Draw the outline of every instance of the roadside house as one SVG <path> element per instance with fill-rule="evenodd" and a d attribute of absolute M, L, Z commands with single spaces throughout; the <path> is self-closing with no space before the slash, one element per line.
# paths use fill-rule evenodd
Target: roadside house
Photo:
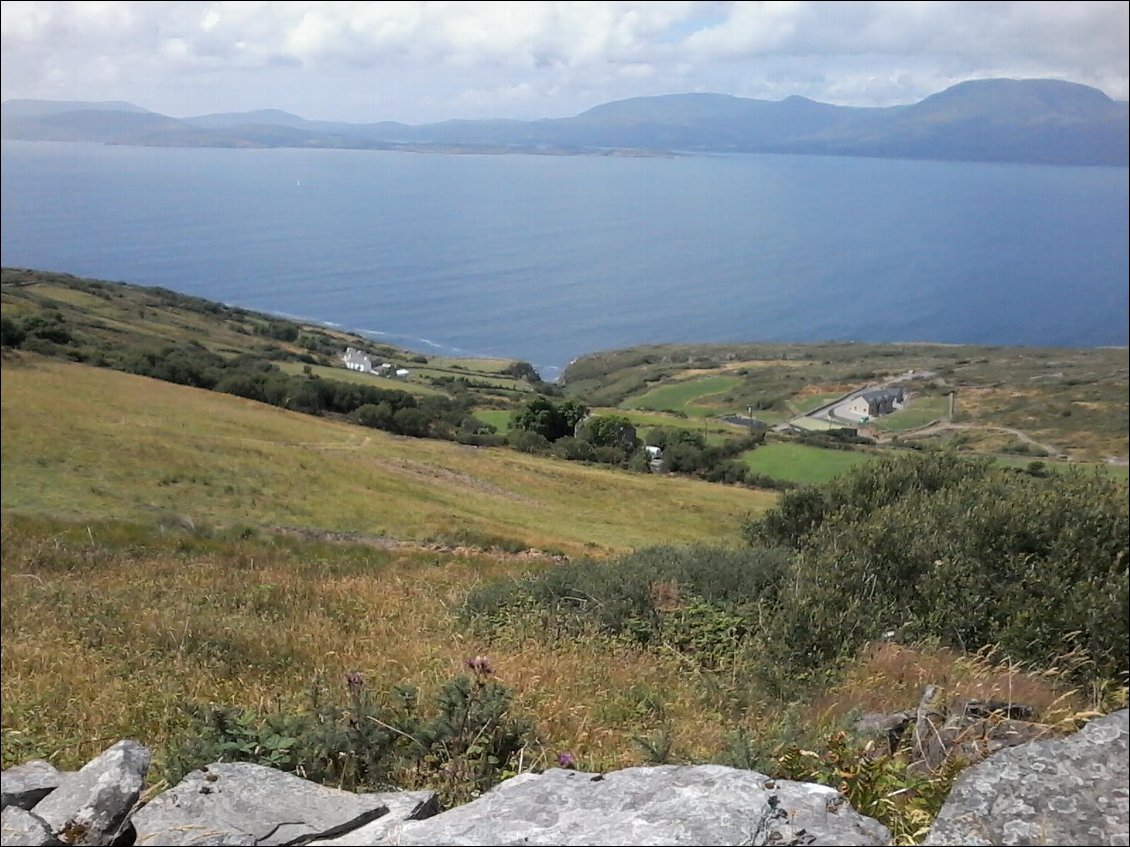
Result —
<path fill-rule="evenodd" d="M 844 418 L 863 420 L 891 413 L 902 406 L 905 401 L 905 393 L 902 387 L 889 387 L 891 388 L 874 389 L 862 392 L 847 403 L 840 406 L 836 409 L 836 414 Z"/>

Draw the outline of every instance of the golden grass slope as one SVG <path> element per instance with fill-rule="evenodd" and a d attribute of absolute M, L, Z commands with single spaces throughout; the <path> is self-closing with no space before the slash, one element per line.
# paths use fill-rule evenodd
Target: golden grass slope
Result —
<path fill-rule="evenodd" d="M 145 378 L 27 355 L 5 362 L 2 383 L 3 436 L 0 466 L 3 510 L 75 518 L 108 518 L 146 522 L 176 518 L 223 526 L 286 527 L 381 536 L 404 540 L 546 548 L 570 554 L 622 550 L 647 545 L 705 540 L 737 543 L 740 522 L 773 502 L 771 494 L 678 478 L 633 474 L 493 449 L 398 437 L 346 423 L 289 412 L 231 396 L 186 388 Z"/>

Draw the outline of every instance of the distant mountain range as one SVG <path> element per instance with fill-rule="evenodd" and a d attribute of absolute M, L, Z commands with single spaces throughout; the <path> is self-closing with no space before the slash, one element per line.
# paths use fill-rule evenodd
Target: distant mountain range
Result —
<path fill-rule="evenodd" d="M 840 107 L 794 96 L 778 102 L 704 93 L 641 97 L 603 104 L 570 118 L 535 120 L 453 120 L 417 126 L 394 122 L 360 123 L 313 121 L 275 109 L 174 118 L 122 102 L 9 100 L 0 107 L 0 129 L 5 139 L 96 142 L 120 145 L 218 147 L 278 147 L 427 150 L 439 152 L 500 152 L 632 154 L 674 152 L 709 153 L 743 152 L 842 155 L 894 158 L 1124 166 L 1130 165 L 1130 107 L 1094 88 L 1064 81 L 995 79 L 964 82 L 910 105 L 876 108 Z"/>

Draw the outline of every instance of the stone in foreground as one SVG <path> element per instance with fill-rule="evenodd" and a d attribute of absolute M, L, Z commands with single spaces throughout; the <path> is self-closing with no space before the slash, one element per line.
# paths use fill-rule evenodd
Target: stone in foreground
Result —
<path fill-rule="evenodd" d="M 63 842 L 56 840 L 47 826 L 41 819 L 16 805 L 11 805 L 4 808 L 0 815 L 0 842 L 6 847 L 47 847 L 47 845 L 59 845 Z"/>
<path fill-rule="evenodd" d="M 389 807 L 381 794 L 356 794 L 326 787 L 274 769 L 249 763 L 221 763 L 191 772 L 175 787 L 157 797 L 132 817 L 137 845 L 272 845 L 305 844 L 317 838 L 330 838 L 350 832 L 388 813 Z"/>
<path fill-rule="evenodd" d="M 321 839 L 310 842 L 310 847 L 352 847 L 358 845 L 395 843 L 395 837 L 391 833 L 398 832 L 402 824 L 408 821 L 421 820 L 431 817 L 441 811 L 437 795 L 430 791 L 386 792 L 378 795 L 390 810 L 387 814 L 356 829 L 335 838 Z"/>
<path fill-rule="evenodd" d="M 1128 759 L 1128 711 L 1124 710 L 1092 721 L 1078 733 L 1065 738 L 1037 741 L 999 752 L 961 774 L 924 844 L 931 845 L 1010 845 L 1033 844 L 1077 845 L 1127 845 L 1130 841 L 1130 763 Z"/>
<path fill-rule="evenodd" d="M 351 843 L 421 845 L 684 845 L 771 844 L 884 845 L 891 839 L 885 826 L 854 811 L 839 792 L 823 786 L 769 778 L 759 773 L 714 765 L 631 768 L 602 775 L 557 769 L 540 774 L 522 774 L 502 784 L 475 801 L 423 821 L 407 822 L 382 834 L 382 840 Z"/>
<path fill-rule="evenodd" d="M 74 773 L 65 774 L 58 787 L 34 807 L 34 815 L 45 822 L 55 837 L 71 845 L 102 845 L 112 842 L 127 825 L 127 817 L 139 797 L 150 762 L 150 751 L 136 741 L 124 740 L 118 742 Z"/>
<path fill-rule="evenodd" d="M 58 787 L 63 776 L 54 766 L 43 760 L 33 760 L 5 770 L 0 775 L 0 809 L 13 805 L 25 810 L 29 810 Z"/>

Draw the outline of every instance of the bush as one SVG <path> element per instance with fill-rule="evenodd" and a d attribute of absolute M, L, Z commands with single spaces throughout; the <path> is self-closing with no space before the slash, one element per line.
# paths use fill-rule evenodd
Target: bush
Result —
<path fill-rule="evenodd" d="M 531 363 L 523 361 L 515 361 L 502 368 L 500 373 L 535 384 L 542 382 L 541 376 Z"/>
<path fill-rule="evenodd" d="M 611 561 L 582 561 L 562 565 L 516 582 L 491 583 L 473 590 L 465 602 L 464 615 L 475 625 L 491 633 L 517 621 L 533 621 L 552 632 L 570 636 L 585 631 L 595 631 L 640 645 L 665 644 L 695 657 L 700 664 L 711 668 L 733 652 L 736 643 L 758 630 L 764 615 L 776 605 L 780 581 L 788 560 L 784 551 L 760 550 L 735 551 L 705 547 L 663 548 L 640 551 Z"/>
<path fill-rule="evenodd" d="M 593 446 L 584 440 L 570 436 L 565 436 L 553 443 L 551 449 L 553 455 L 569 460 L 578 461 L 593 461 L 596 455 Z"/>
<path fill-rule="evenodd" d="M 847 656 L 888 629 L 913 639 L 929 638 L 963 650 L 997 646 L 1014 660 L 1048 666 L 1072 648 L 1081 651 L 1097 674 L 1114 677 L 1126 674 L 1130 663 L 1128 604 L 1128 512 L 1126 485 L 1103 477 L 1066 474 L 1046 479 L 944 455 L 924 455 L 867 465 L 822 489 L 808 487 L 784 494 L 775 510 L 745 529 L 754 544 L 787 544 L 796 551 L 769 641 L 769 658 L 800 673 L 818 669 Z"/>
<path fill-rule="evenodd" d="M 470 673 L 443 682 L 430 702 L 422 705 L 419 692 L 412 686 L 397 686 L 379 701 L 366 687 L 360 674 L 347 674 L 345 702 L 329 697 L 323 685 L 315 684 L 305 708 L 264 712 L 249 708 L 187 705 L 187 731 L 182 742 L 171 746 L 166 755 L 165 778 L 175 784 L 189 771 L 217 761 L 247 761 L 301 774 L 306 778 L 349 790 L 429 787 L 440 792 L 445 804 L 464 802 L 495 785 L 533 734 L 528 720 L 511 716 L 510 691 L 491 677 L 490 661 L 478 656 L 466 663 Z"/>
<path fill-rule="evenodd" d="M 7 347 L 18 348 L 23 342 L 26 337 L 26 332 L 22 326 L 7 316 L 3 316 L 0 320 L 0 346 Z"/>
<path fill-rule="evenodd" d="M 513 448 L 523 452 L 532 453 L 548 453 L 550 448 L 550 442 L 543 436 L 537 433 L 518 429 L 520 430 L 512 430 L 506 437 L 507 443 Z"/>

